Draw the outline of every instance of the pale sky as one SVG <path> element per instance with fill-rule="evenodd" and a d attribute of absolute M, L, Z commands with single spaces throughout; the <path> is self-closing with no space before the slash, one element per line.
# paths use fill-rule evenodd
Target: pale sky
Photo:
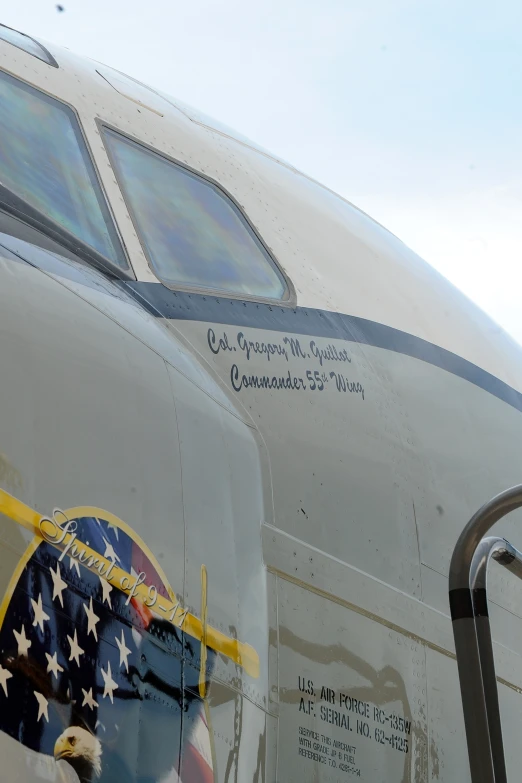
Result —
<path fill-rule="evenodd" d="M 522 343 L 522 4 L 516 0 L 269 0 L 254 4 L 245 0 L 189 0 L 185 2 L 154 0 L 15 0 L 2 8 L 2 23 L 91 57 L 161 89 L 224 122 L 338 192 L 386 226 L 472 298 Z M 65 5 L 63 14 L 56 11 L 55 1 Z"/>

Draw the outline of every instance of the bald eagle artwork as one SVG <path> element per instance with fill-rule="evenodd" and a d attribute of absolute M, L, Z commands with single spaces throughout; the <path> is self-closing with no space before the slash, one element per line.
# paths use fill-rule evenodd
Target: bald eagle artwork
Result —
<path fill-rule="evenodd" d="M 29 551 L 11 596 L 4 599 L 2 624 L 0 630 L 0 730 L 67 772 L 64 779 L 88 783 L 209 783 L 214 780 L 210 735 L 203 702 L 199 695 L 201 643 L 96 573 L 43 540 Z M 99 517 L 80 516 L 74 522 L 77 539 L 128 574 L 146 573 L 146 585 L 154 584 L 160 595 L 170 597 L 164 580 L 135 534 Z M 215 653 L 207 650 L 206 682 L 214 666 Z"/>
<path fill-rule="evenodd" d="M 91 783 L 99 779 L 101 775 L 101 760 L 102 750 L 100 741 L 88 731 L 79 726 L 69 726 L 58 738 L 54 747 L 54 756 L 57 761 L 64 760 L 68 762 L 75 771 L 81 783 Z"/>

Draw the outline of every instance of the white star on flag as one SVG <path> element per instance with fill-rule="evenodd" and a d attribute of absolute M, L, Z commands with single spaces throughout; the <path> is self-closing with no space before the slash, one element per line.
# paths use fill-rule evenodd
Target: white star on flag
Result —
<path fill-rule="evenodd" d="M 70 647 L 70 652 L 69 661 L 75 660 L 78 666 L 80 665 L 79 656 L 83 654 L 84 650 L 78 645 L 77 636 L 77 632 L 75 628 L 73 639 L 67 635 L 67 637 Z"/>
<path fill-rule="evenodd" d="M 48 702 L 46 698 L 40 693 L 34 690 L 34 694 L 38 702 L 38 713 L 37 722 L 43 717 L 45 717 L 46 721 L 49 722 L 48 711 Z"/>
<path fill-rule="evenodd" d="M 82 705 L 82 707 L 88 705 L 91 710 L 100 705 L 94 700 L 92 693 L 92 687 L 87 691 L 82 688 L 82 691 L 84 698 Z"/>
<path fill-rule="evenodd" d="M 57 658 L 57 654 L 56 650 L 52 657 L 47 651 L 45 654 L 48 662 L 47 673 L 52 672 L 54 676 L 58 679 L 58 672 L 63 672 L 64 670 L 62 666 L 58 664 Z"/>
<path fill-rule="evenodd" d="M 74 568 L 77 572 L 78 577 L 80 577 L 81 576 L 79 562 L 75 559 L 69 555 L 70 567 L 71 573 Z"/>
<path fill-rule="evenodd" d="M 94 612 L 92 602 L 92 598 L 91 596 L 88 608 L 86 604 L 83 604 L 83 607 L 87 615 L 88 621 L 88 635 L 91 631 L 96 641 L 98 641 L 96 626 L 100 619 Z"/>
<path fill-rule="evenodd" d="M 31 641 L 27 639 L 25 632 L 25 628 L 23 624 L 20 632 L 13 630 L 17 642 L 18 648 L 18 657 L 27 657 L 27 653 L 32 643 Z"/>
<path fill-rule="evenodd" d="M 119 541 L 119 534 L 118 527 L 112 523 L 108 522 L 107 525 L 107 527 L 113 529 L 117 540 Z"/>
<path fill-rule="evenodd" d="M 113 545 L 102 536 L 105 547 L 104 557 L 109 559 L 113 561 L 113 562 L 120 561 L 120 558 L 114 550 Z"/>
<path fill-rule="evenodd" d="M 14 676 L 8 670 L 4 668 L 0 664 L 0 683 L 6 696 L 8 695 L 7 690 L 7 680 Z"/>
<path fill-rule="evenodd" d="M 100 575 L 99 576 L 100 582 L 102 590 L 103 595 L 102 604 L 106 601 L 110 608 L 112 608 L 110 594 L 113 588 L 111 584 L 105 579 Z"/>
<path fill-rule="evenodd" d="M 117 645 L 119 649 L 120 657 L 120 666 L 124 664 L 127 672 L 129 671 L 128 666 L 128 657 L 131 653 L 130 649 L 126 647 L 125 639 L 123 629 L 121 632 L 121 641 L 116 637 L 114 637 Z"/>
<path fill-rule="evenodd" d="M 113 691 L 117 689 L 118 687 L 117 683 L 112 679 L 112 673 L 111 671 L 110 660 L 107 664 L 107 671 L 106 673 L 102 667 L 101 671 L 104 682 L 104 688 L 103 699 L 108 695 L 113 704 Z"/>
<path fill-rule="evenodd" d="M 60 568 L 58 562 L 56 565 L 56 572 L 51 567 L 49 570 L 52 578 L 53 584 L 53 594 L 52 598 L 53 602 L 58 596 L 58 598 L 63 609 L 63 599 L 62 592 L 67 588 L 67 584 L 61 577 Z"/>
<path fill-rule="evenodd" d="M 35 618 L 34 616 L 33 626 L 39 626 L 42 633 L 44 629 L 43 623 L 51 618 L 44 612 L 42 602 L 42 596 L 40 592 L 37 603 L 31 597 L 31 602 L 34 612 Z"/>

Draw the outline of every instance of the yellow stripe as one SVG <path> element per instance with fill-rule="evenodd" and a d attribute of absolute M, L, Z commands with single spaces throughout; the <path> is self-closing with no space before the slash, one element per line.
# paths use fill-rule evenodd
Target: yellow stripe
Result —
<path fill-rule="evenodd" d="M 207 697 L 206 680 L 207 646 L 207 618 L 208 610 L 207 606 L 208 580 L 207 570 L 204 564 L 201 567 L 201 615 L 203 626 L 203 633 L 200 665 L 199 688 L 199 693 L 204 702 L 204 706 L 211 752 L 213 780 L 216 781 L 217 766 L 211 717 L 210 708 Z"/>
<path fill-rule="evenodd" d="M 207 571 L 205 565 L 201 565 L 201 610 L 202 632 L 200 659 L 199 692 L 201 697 L 205 699 L 206 693 L 206 673 L 207 651 Z"/>
<path fill-rule="evenodd" d="M 109 512 L 91 507 L 81 506 L 63 512 L 70 520 L 84 516 L 101 518 L 120 528 L 141 546 L 165 582 L 165 586 L 170 596 L 170 601 L 159 594 L 153 608 L 162 616 L 191 636 L 202 642 L 206 654 L 206 644 L 243 667 L 248 674 L 256 679 L 259 675 L 259 658 L 257 652 L 249 645 L 227 636 L 218 630 L 206 625 L 206 613 L 204 621 L 205 629 L 200 619 L 182 609 L 175 597 L 161 568 L 153 555 L 145 544 L 129 526 Z M 63 552 L 74 540 L 74 535 L 68 532 L 60 543 L 54 543 L 47 538 L 55 534 L 55 524 L 0 488 L 0 512 L 32 532 L 40 541 L 45 540 Z M 135 578 L 83 543 L 79 541 L 77 548 L 85 559 L 74 558 L 84 567 L 94 573 L 99 574 L 98 568 L 104 567 L 103 575 L 110 571 L 107 580 L 119 590 L 130 595 Z M 134 596 L 144 603 L 149 599 L 149 587 L 143 584 L 137 586 L 133 592 Z M 92 559 L 98 562 L 98 566 L 90 565 L 84 560 Z M 21 566 L 15 584 L 25 564 L 27 559 Z M 122 587 L 126 579 L 129 586 Z M 38 545 L 37 542 L 27 560 Z M 14 574 L 9 587 L 11 587 L 15 576 Z"/>

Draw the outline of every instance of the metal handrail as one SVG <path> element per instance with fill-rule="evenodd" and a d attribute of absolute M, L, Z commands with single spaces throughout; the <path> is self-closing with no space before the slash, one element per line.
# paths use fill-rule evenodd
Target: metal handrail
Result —
<path fill-rule="evenodd" d="M 461 690 L 472 783 L 507 783 L 497 687 L 487 600 L 487 568 L 491 557 L 522 579 L 522 555 L 507 540 L 496 537 L 483 538 L 492 526 L 504 516 L 522 506 L 522 485 L 518 485 L 498 495 L 483 506 L 470 520 L 459 537 L 452 556 L 449 579 L 449 597 Z"/>
<path fill-rule="evenodd" d="M 505 761 L 497 684 L 487 596 L 487 578 L 489 562 L 492 558 L 501 565 L 511 569 L 511 564 L 519 562 L 522 567 L 522 556 L 506 539 L 498 537 L 486 537 L 479 542 L 472 561 L 470 572 L 470 584 L 473 606 L 476 633 L 481 669 L 485 703 L 489 729 L 492 757 L 496 783 L 507 783 L 507 775 Z"/>

